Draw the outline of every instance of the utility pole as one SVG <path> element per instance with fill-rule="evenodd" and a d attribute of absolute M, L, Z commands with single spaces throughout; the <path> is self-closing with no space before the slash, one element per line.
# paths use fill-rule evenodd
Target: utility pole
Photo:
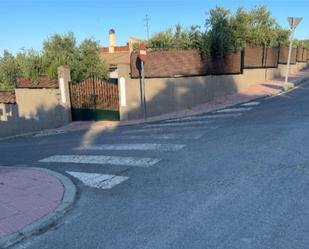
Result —
<path fill-rule="evenodd" d="M 148 16 L 148 14 L 146 14 L 146 16 L 144 20 L 147 33 L 147 40 L 149 40 L 149 21 L 151 20 Z"/>

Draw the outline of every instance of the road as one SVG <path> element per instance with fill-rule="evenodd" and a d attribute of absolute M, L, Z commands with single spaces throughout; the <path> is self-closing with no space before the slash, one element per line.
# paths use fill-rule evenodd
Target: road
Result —
<path fill-rule="evenodd" d="M 22 138 L 0 142 L 1 159 L 0 165 L 43 167 L 60 172 L 70 177 L 77 186 L 79 192 L 74 208 L 50 230 L 14 246 L 13 249 L 78 249 L 95 248 L 122 249 L 208 248 L 251 249 L 308 248 L 309 240 L 309 84 L 307 83 L 295 90 L 273 98 L 268 98 L 229 108 L 221 111 L 188 118 L 119 128 L 107 132 L 81 131 L 50 136 Z"/>

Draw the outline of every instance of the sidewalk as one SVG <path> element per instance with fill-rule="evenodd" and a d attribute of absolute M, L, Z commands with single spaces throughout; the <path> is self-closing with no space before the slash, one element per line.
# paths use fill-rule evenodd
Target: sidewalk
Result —
<path fill-rule="evenodd" d="M 73 201 L 75 196 L 75 188 L 69 179 L 57 173 L 45 169 L 23 168 L 0 167 L 0 248 L 4 248 L 26 237 L 31 236 L 52 223 L 55 219 L 60 217 L 60 213 L 63 213 Z"/>
<path fill-rule="evenodd" d="M 222 97 L 210 102 L 192 108 L 170 113 L 148 118 L 146 122 L 151 122 L 194 115 L 201 114 L 246 102 L 260 98 L 279 94 L 281 92 L 285 90 L 284 78 L 277 78 L 252 85 L 244 91 L 235 94 Z M 53 134 L 65 133 L 70 131 L 87 130 L 97 129 L 102 130 L 127 125 L 146 123 L 143 119 L 136 119 L 138 120 L 124 121 L 96 121 L 98 122 L 90 121 L 75 122 L 57 129 L 47 130 L 37 134 L 36 136 L 43 136 Z M 297 73 L 290 74 L 288 88 L 292 88 L 297 85 L 309 80 L 309 67 Z"/>

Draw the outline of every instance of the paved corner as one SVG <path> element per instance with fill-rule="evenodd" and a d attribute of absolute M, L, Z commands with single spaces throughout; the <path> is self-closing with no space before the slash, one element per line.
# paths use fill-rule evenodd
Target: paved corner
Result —
<path fill-rule="evenodd" d="M 74 184 L 68 178 L 63 175 L 50 170 L 34 168 L 0 167 L 0 248 L 5 248 L 26 238 L 38 233 L 54 223 L 58 219 L 63 215 L 74 202 L 76 190 Z"/>

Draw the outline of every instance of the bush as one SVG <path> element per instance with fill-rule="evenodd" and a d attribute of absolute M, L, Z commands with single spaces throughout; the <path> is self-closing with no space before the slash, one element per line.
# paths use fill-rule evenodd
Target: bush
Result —
<path fill-rule="evenodd" d="M 43 65 L 42 56 L 37 52 L 32 49 L 28 50 L 23 50 L 16 55 L 16 62 L 18 66 L 19 70 L 19 76 L 29 79 L 30 79 L 34 82 L 38 81 L 41 75 L 45 73 L 45 69 Z"/>
<path fill-rule="evenodd" d="M 229 54 L 233 50 L 232 41 L 232 31 L 230 23 L 230 10 L 220 7 L 216 7 L 216 8 L 209 11 L 209 16 L 206 20 L 207 36 L 208 44 L 211 57 L 218 58 L 223 57 Z"/>
<path fill-rule="evenodd" d="M 14 88 L 16 81 L 16 77 L 20 76 L 31 80 L 36 83 L 42 75 L 48 75 L 49 78 L 57 78 L 57 68 L 62 65 L 66 64 L 70 66 L 71 70 L 71 77 L 72 81 L 77 82 L 81 81 L 93 75 L 101 78 L 108 79 L 108 64 L 104 62 L 101 62 L 99 54 L 99 43 L 91 39 L 86 39 L 78 46 L 73 33 L 69 33 L 64 35 L 56 34 L 47 39 L 44 43 L 42 52 L 37 52 L 32 49 L 26 50 L 24 49 L 17 53 L 16 57 L 4 50 L 3 56 L 0 59 L 0 89 L 10 89 Z"/>
<path fill-rule="evenodd" d="M 175 26 L 175 31 L 171 28 L 161 32 L 157 33 L 151 37 L 147 43 L 147 47 L 153 50 L 178 50 L 187 49 L 200 48 L 202 40 L 202 34 L 199 26 L 192 26 L 188 29 L 185 29 L 179 24 Z"/>
<path fill-rule="evenodd" d="M 281 27 L 272 16 L 269 10 L 264 6 L 258 6 L 248 11 L 243 8 L 238 8 L 234 14 L 228 9 L 221 7 L 217 7 L 209 11 L 205 22 L 206 32 L 201 32 L 199 26 L 193 26 L 189 29 L 183 30 L 181 26 L 177 25 L 174 30 L 170 29 L 158 33 L 151 37 L 148 43 L 148 47 L 154 50 L 167 50 L 190 49 L 199 49 L 204 58 L 212 57 L 217 58 L 226 56 L 230 53 L 244 48 L 247 42 L 256 45 L 263 45 L 269 47 L 278 46 L 281 44 L 288 44 L 290 31 Z"/>
<path fill-rule="evenodd" d="M 5 50 L 2 57 L 0 57 L 0 89 L 14 89 L 16 81 L 16 78 L 19 73 L 19 69 L 15 59 L 14 56 L 7 51 Z"/>

